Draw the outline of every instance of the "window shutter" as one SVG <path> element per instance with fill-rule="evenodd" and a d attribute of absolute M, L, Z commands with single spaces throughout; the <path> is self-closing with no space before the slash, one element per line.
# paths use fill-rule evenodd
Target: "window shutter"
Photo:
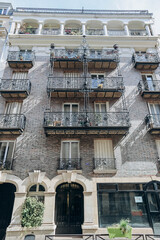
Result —
<path fill-rule="evenodd" d="M 26 72 L 14 72 L 12 76 L 12 79 L 18 79 L 16 80 L 21 79 L 27 79 L 28 77 L 28 73 Z"/>
<path fill-rule="evenodd" d="M 113 149 L 112 140 L 94 140 L 94 154 L 95 158 L 114 158 Z"/>
<path fill-rule="evenodd" d="M 68 142 L 63 142 L 62 145 L 62 158 L 70 158 L 69 154 L 70 150 L 70 143 Z"/>
<path fill-rule="evenodd" d="M 76 159 L 74 158 L 78 158 L 78 142 L 71 142 L 71 158 Z"/>

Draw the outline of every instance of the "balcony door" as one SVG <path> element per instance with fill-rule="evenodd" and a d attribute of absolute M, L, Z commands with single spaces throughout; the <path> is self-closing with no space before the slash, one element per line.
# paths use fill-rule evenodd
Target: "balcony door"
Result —
<path fill-rule="evenodd" d="M 78 117 L 79 105 L 76 103 L 66 103 L 63 105 L 64 121 L 64 126 L 77 126 L 78 122 Z"/>
<path fill-rule="evenodd" d="M 97 103 L 93 104 L 95 105 L 95 124 L 98 126 L 106 126 L 107 122 L 107 113 L 109 109 L 109 102 L 105 102 L 103 103 Z"/>
<path fill-rule="evenodd" d="M 97 87 L 102 88 L 103 88 L 104 80 L 104 74 L 91 74 L 92 83 L 91 84 L 91 88 L 99 88 Z"/>
<path fill-rule="evenodd" d="M 22 103 L 20 102 L 9 102 L 6 104 L 5 113 L 6 114 L 20 114 L 21 110 L 21 107 Z"/>
<path fill-rule="evenodd" d="M 75 141 L 73 140 L 69 141 L 65 140 L 67 141 L 62 141 L 61 146 L 61 154 L 60 165 L 60 169 L 68 170 L 69 169 L 79 169 L 80 167 L 80 160 L 79 155 L 80 157 L 79 148 L 79 141 Z"/>
<path fill-rule="evenodd" d="M 149 105 L 149 109 L 151 116 L 152 123 L 156 126 L 159 126 L 160 124 L 160 105 L 158 104 L 151 104 L 151 102 Z"/>
<path fill-rule="evenodd" d="M 153 81 L 153 76 L 151 75 L 142 75 L 143 85 L 144 83 L 145 90 L 151 91 L 155 91 L 155 85 Z"/>
<path fill-rule="evenodd" d="M 13 156 L 14 142 L 0 142 L 0 168 L 8 170 L 12 169 L 11 168 L 12 160 Z"/>

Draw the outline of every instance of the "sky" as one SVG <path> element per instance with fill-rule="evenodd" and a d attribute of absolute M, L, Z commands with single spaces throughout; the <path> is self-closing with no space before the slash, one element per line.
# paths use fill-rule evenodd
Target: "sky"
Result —
<path fill-rule="evenodd" d="M 114 10 L 149 10 L 149 12 L 152 12 L 155 19 L 156 32 L 160 34 L 160 10 L 159 12 L 160 4 L 160 0 L 2 0 L 2 2 L 11 2 L 14 8 L 19 7 L 28 7 L 49 8 L 62 8 L 73 9 L 73 8 L 77 9 L 81 9 L 82 7 L 85 9 L 93 9 Z"/>

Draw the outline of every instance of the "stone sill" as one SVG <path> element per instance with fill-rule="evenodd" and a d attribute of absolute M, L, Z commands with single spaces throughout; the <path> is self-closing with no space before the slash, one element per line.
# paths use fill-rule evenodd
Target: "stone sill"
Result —
<path fill-rule="evenodd" d="M 0 172 L 10 174 L 14 173 L 13 172 L 12 170 L 7 170 L 3 169 L 5 170 L 0 170 Z"/>
<path fill-rule="evenodd" d="M 77 173 L 81 174 L 82 172 L 82 170 L 57 170 L 58 175 L 59 174 L 66 173 Z"/>
<path fill-rule="evenodd" d="M 106 170 L 98 170 L 94 169 L 93 172 L 96 174 L 106 174 L 107 173 L 114 174 L 118 171 L 116 169 Z"/>

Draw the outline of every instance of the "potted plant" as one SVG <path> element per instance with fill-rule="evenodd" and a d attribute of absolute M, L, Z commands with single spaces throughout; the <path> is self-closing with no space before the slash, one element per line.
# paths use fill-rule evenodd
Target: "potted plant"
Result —
<path fill-rule="evenodd" d="M 120 223 L 107 228 L 109 235 L 110 238 L 121 237 L 125 237 L 131 239 L 132 235 L 132 229 L 130 225 L 129 224 L 129 220 L 127 219 L 121 219 Z"/>

